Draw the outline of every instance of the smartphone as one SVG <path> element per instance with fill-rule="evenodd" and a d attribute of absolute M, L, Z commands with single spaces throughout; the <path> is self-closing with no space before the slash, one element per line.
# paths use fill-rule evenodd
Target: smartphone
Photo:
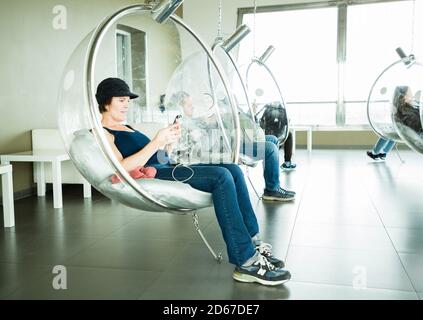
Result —
<path fill-rule="evenodd" d="M 176 124 L 177 120 L 183 117 L 181 116 L 183 115 L 177 115 L 175 118 L 174 122 L 172 123 L 175 124 Z"/>

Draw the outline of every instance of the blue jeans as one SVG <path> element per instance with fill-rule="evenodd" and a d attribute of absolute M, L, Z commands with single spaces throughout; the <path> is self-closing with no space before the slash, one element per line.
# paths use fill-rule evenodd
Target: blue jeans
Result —
<path fill-rule="evenodd" d="M 256 216 L 251 204 L 248 191 L 243 174 L 238 165 L 232 164 L 197 164 L 189 166 L 194 171 L 194 175 L 186 182 L 193 187 L 199 190 L 212 193 L 213 202 L 217 219 L 223 235 L 226 245 L 230 263 L 240 266 L 255 254 L 255 249 L 251 238 L 259 232 L 259 227 L 257 221 Z M 160 165 L 156 167 L 157 169 L 157 174 L 156 178 L 166 180 L 174 180 L 171 175 L 175 167 Z M 175 178 L 179 180 L 184 180 L 190 177 L 192 173 L 187 167 L 176 167 L 174 174 Z"/>
<path fill-rule="evenodd" d="M 263 164 L 264 168 L 264 172 L 263 172 L 265 183 L 265 188 L 270 191 L 276 190 L 280 187 L 280 183 L 279 179 L 280 175 L 279 166 L 279 155 L 278 140 L 276 136 L 270 135 L 265 135 L 266 142 L 245 143 L 244 141 L 240 152 L 256 160 L 264 160 Z"/>
<path fill-rule="evenodd" d="M 372 150 L 373 154 L 378 154 L 382 151 L 387 154 L 388 153 L 392 150 L 395 145 L 395 141 L 393 140 L 388 140 L 383 138 L 379 138 Z"/>

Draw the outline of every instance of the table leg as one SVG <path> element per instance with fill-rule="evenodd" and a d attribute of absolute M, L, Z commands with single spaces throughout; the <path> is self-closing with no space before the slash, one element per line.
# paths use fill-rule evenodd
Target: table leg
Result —
<path fill-rule="evenodd" d="M 37 181 L 37 194 L 40 198 L 40 196 L 45 196 L 46 192 L 45 174 L 44 167 L 44 163 L 42 162 L 35 162 L 34 164 L 36 173 Z"/>
<path fill-rule="evenodd" d="M 296 131 L 295 129 L 291 129 L 292 135 L 292 144 L 293 146 L 292 151 L 292 155 L 294 155 L 296 150 Z"/>
<path fill-rule="evenodd" d="M 52 164 L 53 188 L 54 208 L 61 208 L 63 207 L 62 200 L 62 187 L 61 166 L 61 162 L 59 161 L 53 161 Z"/>
<path fill-rule="evenodd" d="M 91 198 L 92 194 L 91 193 L 91 187 L 90 183 L 89 183 L 86 181 L 85 180 L 83 184 L 84 198 Z"/>
<path fill-rule="evenodd" d="M 3 199 L 4 221 L 4 227 L 14 227 L 15 225 L 14 213 L 13 190 L 13 185 L 12 172 L 8 172 L 2 176 L 2 193 Z"/>
<path fill-rule="evenodd" d="M 312 128 L 308 129 L 307 134 L 307 147 L 309 154 L 312 152 L 312 129 L 310 129 Z"/>

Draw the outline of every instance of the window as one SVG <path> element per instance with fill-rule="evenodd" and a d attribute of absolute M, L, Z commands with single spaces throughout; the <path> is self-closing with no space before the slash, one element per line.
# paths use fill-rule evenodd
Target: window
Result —
<path fill-rule="evenodd" d="M 128 114 L 128 122 L 133 123 L 138 123 L 143 121 L 144 114 L 147 107 L 147 86 L 146 75 L 147 71 L 146 66 L 146 35 L 143 31 L 124 25 L 118 24 L 116 31 L 116 61 L 117 68 L 116 73 L 119 78 L 125 80 L 131 88 L 133 92 L 139 94 L 139 97 L 131 102 L 133 106 Z"/>
<path fill-rule="evenodd" d="M 117 58 L 117 77 L 125 80 L 128 84 L 132 84 L 132 72 L 131 49 L 131 37 L 130 33 L 118 30 L 116 34 Z"/>
<path fill-rule="evenodd" d="M 412 52 L 417 56 L 423 52 L 423 43 L 415 41 L 423 31 L 423 19 L 418 20 L 416 13 L 423 10 L 423 1 L 371 1 L 359 0 L 347 5 L 345 1 L 312 4 L 286 5 L 258 8 L 255 18 L 251 8 L 239 10 L 240 20 L 252 29 L 253 36 L 246 38 L 241 44 L 238 55 L 239 65 L 245 65 L 254 55 L 258 56 L 271 44 L 277 49 L 267 62 L 278 81 L 285 100 L 292 123 L 300 125 L 305 124 L 337 126 L 363 125 L 367 127 L 366 102 L 372 84 L 384 68 L 399 59 L 394 50 L 400 45 L 408 55 Z"/>
<path fill-rule="evenodd" d="M 400 59 L 394 49 L 401 47 L 407 55 L 412 53 L 416 55 L 423 53 L 423 42 L 414 41 L 415 33 L 423 29 L 422 20 L 413 18 L 413 12 L 422 12 L 421 1 L 394 1 L 396 2 L 378 3 L 349 6 L 348 11 L 345 74 L 345 106 L 346 124 L 364 124 L 368 122 L 366 114 L 366 104 L 370 89 L 376 79 L 387 66 Z M 414 9 L 414 5 L 421 7 Z M 413 25 L 415 30 L 413 35 Z"/>

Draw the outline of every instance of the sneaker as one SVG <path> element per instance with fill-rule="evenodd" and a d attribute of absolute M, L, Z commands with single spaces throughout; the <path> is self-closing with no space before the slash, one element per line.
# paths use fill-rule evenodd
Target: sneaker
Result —
<path fill-rule="evenodd" d="M 249 266 L 237 266 L 233 273 L 233 277 L 236 281 L 245 282 L 251 283 L 256 282 L 264 285 L 273 286 L 282 284 L 290 280 L 291 276 L 290 272 L 286 270 L 281 268 L 277 268 L 267 260 L 265 256 L 261 255 L 258 255 L 258 259 Z"/>
<path fill-rule="evenodd" d="M 382 160 L 386 160 L 386 158 L 387 154 L 385 153 L 379 153 L 377 156 Z"/>
<path fill-rule="evenodd" d="M 265 189 L 262 197 L 264 200 L 281 201 L 290 201 L 295 199 L 295 192 L 286 190 L 280 187 L 278 189 L 274 191 L 270 191 L 266 189 Z"/>
<path fill-rule="evenodd" d="M 262 255 L 272 264 L 276 267 L 279 268 L 284 268 L 285 266 L 285 262 L 273 256 L 272 251 L 271 252 L 272 246 L 268 243 L 264 243 L 263 241 L 260 245 L 256 246 L 256 250 Z"/>
<path fill-rule="evenodd" d="M 371 151 L 368 151 L 366 152 L 367 156 L 368 156 L 374 160 L 377 160 L 379 158 L 379 154 L 375 154 Z"/>
<path fill-rule="evenodd" d="M 290 171 L 295 170 L 296 166 L 296 164 L 289 162 L 285 162 L 279 167 L 284 171 Z"/>

